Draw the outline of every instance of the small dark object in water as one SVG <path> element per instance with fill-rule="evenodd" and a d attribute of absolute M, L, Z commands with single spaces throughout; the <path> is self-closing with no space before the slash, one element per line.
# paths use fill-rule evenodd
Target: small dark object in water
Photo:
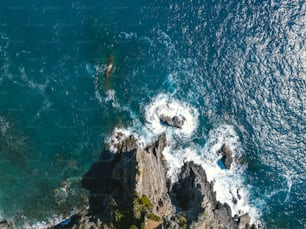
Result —
<path fill-rule="evenodd" d="M 241 196 L 239 192 L 241 190 L 237 189 L 237 196 L 240 201 L 241 197 Z"/>

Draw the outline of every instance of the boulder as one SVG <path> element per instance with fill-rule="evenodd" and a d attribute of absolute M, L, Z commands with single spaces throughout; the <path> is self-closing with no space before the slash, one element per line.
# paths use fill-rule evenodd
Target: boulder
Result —
<path fill-rule="evenodd" d="M 221 160 L 224 165 L 226 169 L 230 169 L 231 165 L 233 161 L 233 153 L 229 146 L 225 144 L 223 144 L 220 150 L 219 151 L 219 152 L 222 156 Z"/>
<path fill-rule="evenodd" d="M 167 115 L 161 114 L 160 113 L 159 117 L 161 121 L 162 122 L 170 126 L 178 128 L 182 128 L 186 120 L 186 118 L 184 116 L 180 115 L 176 115 L 172 117 Z"/>
<path fill-rule="evenodd" d="M 250 227 L 250 217 L 247 213 L 245 214 L 240 216 L 238 221 L 238 225 L 239 229 L 251 228 Z"/>
<path fill-rule="evenodd" d="M 0 229 L 12 229 L 13 228 L 12 225 L 6 220 L 2 220 L 4 221 L 0 221 Z"/>

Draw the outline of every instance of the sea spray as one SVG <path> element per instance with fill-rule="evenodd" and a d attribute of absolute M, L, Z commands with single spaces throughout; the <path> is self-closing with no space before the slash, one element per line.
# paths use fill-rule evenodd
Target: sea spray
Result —
<path fill-rule="evenodd" d="M 241 215 L 245 213 L 249 213 L 252 222 L 255 223 L 260 219 L 261 213 L 256 207 L 249 203 L 249 193 L 250 185 L 245 186 L 244 173 L 248 165 L 240 163 L 240 159 L 243 154 L 243 148 L 233 125 L 223 124 L 217 126 L 210 131 L 207 142 L 204 146 L 192 142 L 192 136 L 196 131 L 198 125 L 198 111 L 188 103 L 177 100 L 166 94 L 160 94 L 152 99 L 151 103 L 145 106 L 145 125 L 141 125 L 139 120 L 135 121 L 136 126 L 128 128 L 116 128 L 111 136 L 107 141 L 110 146 L 110 150 L 117 152 L 115 145 L 122 141 L 133 134 L 138 140 L 138 146 L 142 147 L 154 141 L 160 133 L 166 133 L 168 144 L 163 153 L 168 165 L 167 175 L 174 183 L 176 180 L 181 168 L 185 162 L 192 161 L 200 165 L 205 169 L 208 180 L 214 182 L 214 190 L 216 191 L 217 199 L 222 203 L 228 203 L 231 207 L 233 216 L 236 214 Z M 227 144 L 233 152 L 233 161 L 231 169 L 227 169 L 221 168 L 219 163 L 221 156 L 218 152 L 223 144 Z M 162 123 L 159 117 L 160 113 L 171 116 L 180 115 L 186 117 L 186 122 L 182 128 L 178 128 L 166 125 Z M 184 140 L 184 145 L 178 144 Z"/>
<path fill-rule="evenodd" d="M 174 135 L 185 138 L 189 138 L 197 128 L 198 124 L 198 118 L 199 114 L 197 110 L 193 107 L 186 103 L 172 98 L 169 94 L 160 94 L 153 99 L 152 103 L 146 106 L 145 111 L 146 111 L 145 115 L 146 123 L 147 128 L 151 130 L 155 134 L 160 134 L 165 131 L 170 130 Z M 161 115 L 164 115 L 172 117 L 179 115 L 185 118 L 185 122 L 181 128 L 173 128 L 163 124 L 160 119 Z"/>

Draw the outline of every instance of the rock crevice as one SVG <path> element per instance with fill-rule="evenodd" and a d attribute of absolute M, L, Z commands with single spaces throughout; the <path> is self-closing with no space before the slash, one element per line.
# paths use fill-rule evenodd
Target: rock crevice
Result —
<path fill-rule="evenodd" d="M 238 228 L 251 228 L 250 223 L 250 218 L 247 214 L 237 218 L 232 217 L 229 205 L 220 203 L 216 199 L 216 194 L 213 189 L 213 183 L 208 181 L 204 169 L 200 166 L 192 162 L 185 163 L 181 169 L 176 182 L 172 183 L 166 176 L 167 170 L 167 166 L 162 153 L 167 145 L 166 135 L 162 134 L 155 142 L 141 149 L 135 142 L 135 138 L 130 136 L 116 143 L 117 151 L 115 154 L 106 151 L 102 155 L 101 160 L 92 165 L 91 169 L 85 174 L 82 183 L 83 187 L 89 190 L 90 194 L 90 206 L 88 212 L 77 215 L 69 226 L 77 228 L 89 226 L 107 228 Z"/>

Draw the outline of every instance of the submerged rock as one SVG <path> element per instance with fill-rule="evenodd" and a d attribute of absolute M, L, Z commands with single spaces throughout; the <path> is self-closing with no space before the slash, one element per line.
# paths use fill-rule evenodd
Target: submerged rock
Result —
<path fill-rule="evenodd" d="M 227 144 L 223 144 L 221 148 L 218 152 L 219 153 L 222 155 L 222 159 L 221 157 L 222 162 L 226 169 L 230 169 L 231 165 L 233 161 L 233 153 L 231 149 Z"/>
<path fill-rule="evenodd" d="M 184 116 L 180 115 L 176 115 L 172 117 L 167 115 L 162 114 L 160 115 L 159 116 L 160 120 L 164 123 L 165 123 L 170 126 L 178 128 L 182 128 L 186 120 L 186 118 Z"/>

